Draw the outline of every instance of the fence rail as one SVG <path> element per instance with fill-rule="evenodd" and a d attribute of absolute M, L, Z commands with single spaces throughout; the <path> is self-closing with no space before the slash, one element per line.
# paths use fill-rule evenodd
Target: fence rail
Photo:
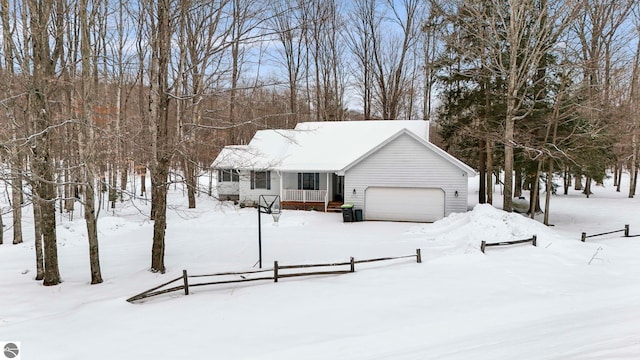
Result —
<path fill-rule="evenodd" d="M 416 258 L 416 263 L 422 263 L 421 249 L 416 249 L 416 254 L 394 257 L 388 257 L 371 259 L 355 260 L 352 256 L 349 262 L 326 263 L 314 264 L 280 265 L 275 260 L 273 269 L 265 269 L 252 271 L 238 272 L 222 272 L 210 274 L 194 275 L 188 275 L 187 270 L 183 270 L 183 275 L 153 288 L 133 296 L 127 299 L 128 302 L 134 302 L 155 296 L 172 292 L 184 290 L 185 295 L 189 295 L 189 289 L 195 287 L 236 283 L 271 280 L 278 283 L 278 279 L 296 277 L 326 275 L 340 275 L 355 272 L 355 264 L 409 258 Z M 242 279 L 235 279 L 193 283 L 189 283 L 189 279 L 209 277 L 219 277 L 222 276 L 238 276 Z M 324 271 L 287 272 L 290 270 L 310 269 L 327 267 L 338 268 L 348 266 L 348 269 L 339 269 Z M 182 285 L 160 290 L 163 287 L 182 280 Z M 272 276 L 249 277 L 252 275 L 272 272 Z M 283 269 L 287 273 L 282 273 Z"/>
<path fill-rule="evenodd" d="M 586 232 L 582 232 L 581 235 L 581 242 L 585 242 L 587 238 L 589 238 L 601 236 L 622 232 L 624 233 L 624 237 L 635 237 L 640 236 L 640 235 L 630 235 L 629 233 L 630 229 L 628 224 L 626 224 L 625 226 L 624 224 L 624 229 L 610 231 L 591 235 L 587 235 Z"/>
<path fill-rule="evenodd" d="M 531 238 L 525 239 L 520 240 L 506 241 L 491 243 L 487 243 L 486 241 L 482 241 L 481 244 L 481 253 L 485 253 L 485 247 L 500 246 L 514 245 L 518 244 L 527 243 L 531 242 L 533 246 L 537 246 L 537 236 L 533 235 Z"/>

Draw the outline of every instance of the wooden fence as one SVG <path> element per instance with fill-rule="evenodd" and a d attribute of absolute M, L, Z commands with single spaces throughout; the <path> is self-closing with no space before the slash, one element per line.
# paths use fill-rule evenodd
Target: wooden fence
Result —
<path fill-rule="evenodd" d="M 587 238 L 597 237 L 605 235 L 613 234 L 614 233 L 622 232 L 624 233 L 624 237 L 636 237 L 640 236 L 640 234 L 636 235 L 630 235 L 630 229 L 628 224 L 626 224 L 625 226 L 624 224 L 624 229 L 610 231 L 591 235 L 588 235 L 584 232 L 581 233 L 581 242 L 585 242 Z"/>
<path fill-rule="evenodd" d="M 531 242 L 533 246 L 537 246 L 537 237 L 538 236 L 534 235 L 530 238 L 521 240 L 506 241 L 493 243 L 487 243 L 486 241 L 482 241 L 481 244 L 481 249 L 482 253 L 485 253 L 485 247 L 500 246 L 512 245 Z"/>
<path fill-rule="evenodd" d="M 417 264 L 422 262 L 420 249 L 416 249 L 416 254 L 394 257 L 389 257 L 359 260 L 355 260 L 352 256 L 348 262 L 316 264 L 281 265 L 275 260 L 273 269 L 266 269 L 242 272 L 225 272 L 201 275 L 188 275 L 187 270 L 183 270 L 183 275 L 127 299 L 128 302 L 134 302 L 155 296 L 172 292 L 184 290 L 184 295 L 189 295 L 190 288 L 194 287 L 270 280 L 276 282 L 280 279 L 292 277 L 328 275 L 337 275 L 355 272 L 355 264 L 383 261 L 407 258 L 416 258 Z M 232 276 L 236 278 L 231 279 L 205 282 L 190 283 L 189 279 L 212 277 L 227 277 Z M 174 283 L 180 283 L 180 285 L 167 288 L 164 287 Z M 316 270 L 319 268 L 331 268 L 328 270 Z M 270 273 L 267 277 L 266 273 Z"/>

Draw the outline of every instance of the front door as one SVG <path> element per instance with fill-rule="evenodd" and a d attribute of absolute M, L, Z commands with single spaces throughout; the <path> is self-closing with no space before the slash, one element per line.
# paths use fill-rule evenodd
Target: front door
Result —
<path fill-rule="evenodd" d="M 332 177 L 333 189 L 333 194 L 332 201 L 336 201 L 343 202 L 344 200 L 344 176 L 339 176 L 335 174 L 334 173 Z"/>

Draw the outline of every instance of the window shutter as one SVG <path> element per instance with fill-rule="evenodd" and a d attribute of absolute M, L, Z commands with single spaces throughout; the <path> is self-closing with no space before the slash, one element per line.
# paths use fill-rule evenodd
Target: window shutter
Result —
<path fill-rule="evenodd" d="M 255 188 L 255 173 L 256 172 L 252 171 L 250 173 L 250 188 L 253 189 Z"/>
<path fill-rule="evenodd" d="M 297 188 L 298 190 L 302 190 L 303 188 L 303 175 L 302 173 L 298 173 L 298 179 Z"/>
<path fill-rule="evenodd" d="M 315 173 L 314 178 L 315 176 L 315 190 L 320 190 L 320 175 L 319 173 Z"/>
<path fill-rule="evenodd" d="M 217 178 L 218 182 L 221 182 L 222 180 L 222 170 L 218 169 L 217 174 Z"/>
<path fill-rule="evenodd" d="M 270 171 L 268 171 L 264 174 L 266 174 L 266 184 L 267 190 L 270 190 L 271 188 L 271 180 Z"/>

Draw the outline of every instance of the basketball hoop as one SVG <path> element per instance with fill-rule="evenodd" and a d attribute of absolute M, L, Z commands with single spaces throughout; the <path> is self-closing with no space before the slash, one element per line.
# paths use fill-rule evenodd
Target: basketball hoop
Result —
<path fill-rule="evenodd" d="M 262 213 L 271 214 L 274 220 L 274 224 L 278 224 L 279 219 L 281 214 L 281 210 L 280 195 L 260 195 L 257 208 L 258 210 L 258 246 L 259 258 L 258 263 L 260 268 L 262 268 L 262 248 L 261 215 Z"/>
<path fill-rule="evenodd" d="M 279 212 L 275 213 L 277 212 L 272 212 L 271 214 L 273 218 L 274 222 L 277 225 L 278 224 L 281 213 Z"/>
<path fill-rule="evenodd" d="M 258 205 L 260 212 L 268 214 L 276 213 L 280 213 L 281 209 L 280 196 L 278 195 L 260 195 L 259 198 Z"/>

